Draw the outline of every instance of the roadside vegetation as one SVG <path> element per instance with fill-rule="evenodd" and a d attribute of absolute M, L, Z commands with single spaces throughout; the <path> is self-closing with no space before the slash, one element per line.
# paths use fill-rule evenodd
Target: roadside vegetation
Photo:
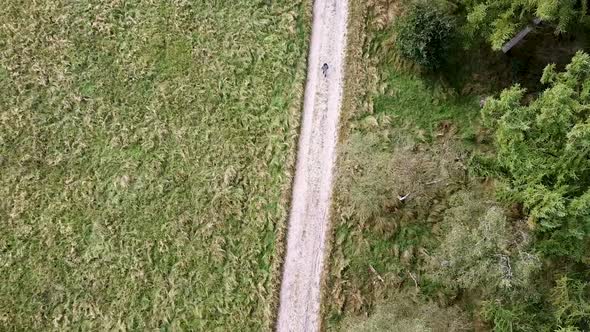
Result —
<path fill-rule="evenodd" d="M 352 25 L 363 31 L 350 37 L 349 44 L 363 52 L 349 51 L 349 61 L 343 131 L 335 190 L 331 258 L 324 299 L 324 327 L 328 330 L 377 331 L 585 331 L 590 329 L 589 247 L 590 221 L 590 114 L 589 110 L 590 58 L 587 54 L 586 2 L 526 1 L 415 1 L 375 0 L 352 6 Z M 544 21 L 507 55 L 495 50 L 538 16 Z"/>
<path fill-rule="evenodd" d="M 0 331 L 67 331 L 146 330 L 257 331 L 270 329 L 274 321 L 281 251 L 303 87 L 311 7 L 306 1 L 55 1 L 7 1 L 3 2 L 0 19 L 0 245 Z"/>

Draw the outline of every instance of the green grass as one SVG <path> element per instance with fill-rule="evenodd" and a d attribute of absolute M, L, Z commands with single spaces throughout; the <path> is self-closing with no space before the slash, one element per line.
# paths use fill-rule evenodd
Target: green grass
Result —
<path fill-rule="evenodd" d="M 256 331 L 272 327 L 288 192 L 303 82 L 310 14 L 309 4 L 299 1 L 240 1 L 54 0 L 29 1 L 7 0 L 0 12 L 0 245 L 0 330 L 191 330 Z"/>
<path fill-rule="evenodd" d="M 383 18 L 370 10 L 364 27 L 367 37 L 362 47 L 364 56 L 352 58 L 370 64 L 349 74 L 347 84 L 354 85 L 346 103 L 359 105 L 349 113 L 349 123 L 344 125 L 334 194 L 333 241 L 324 297 L 323 318 L 328 330 L 339 331 L 346 327 L 346 322 L 355 317 L 374 313 L 376 308 L 384 302 L 393 301 L 403 293 L 414 293 L 415 285 L 412 276 L 420 277 L 423 250 L 434 245 L 433 226 L 441 221 L 448 206 L 448 197 L 465 186 L 463 177 L 464 149 L 475 134 L 474 130 L 479 114 L 478 98 L 474 96 L 459 96 L 439 80 L 410 73 L 407 65 L 399 62 L 388 48 L 392 47 L 386 30 L 377 30 L 374 25 L 383 23 Z M 414 195 L 405 205 L 400 206 L 395 196 L 410 187 Z M 441 178 L 441 183 L 424 184 Z M 426 277 L 420 287 L 428 287 Z M 353 19 L 364 21 L 362 15 Z"/>
<path fill-rule="evenodd" d="M 423 130 L 430 136 L 435 135 L 441 122 L 452 121 L 459 131 L 468 130 L 479 115 L 476 98 L 468 96 L 457 96 L 449 95 L 449 91 L 444 90 L 435 83 L 412 74 L 402 73 L 390 68 L 382 68 L 382 83 L 387 88 L 373 98 L 375 113 L 388 115 L 393 118 L 393 122 L 396 127 L 403 127 L 414 131 Z"/>

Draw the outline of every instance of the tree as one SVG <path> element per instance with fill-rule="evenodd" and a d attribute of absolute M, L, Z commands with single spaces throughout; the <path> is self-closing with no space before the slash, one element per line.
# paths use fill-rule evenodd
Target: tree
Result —
<path fill-rule="evenodd" d="M 589 286 L 587 282 L 587 276 L 579 275 L 575 279 L 568 276 L 562 276 L 555 280 L 553 288 L 543 291 L 546 295 L 536 303 L 521 298 L 490 301 L 484 301 L 481 312 L 484 318 L 493 323 L 493 331 L 498 332 L 523 331 L 541 331 L 574 332 L 588 331 L 590 320 Z"/>
<path fill-rule="evenodd" d="M 440 8 L 434 4 L 420 1 L 412 4 L 406 14 L 401 17 L 395 26 L 396 32 L 396 47 L 400 55 L 429 70 L 435 69 L 444 63 L 450 48 L 451 40 L 455 30 L 455 24 L 454 19 Z"/>
<path fill-rule="evenodd" d="M 589 287 L 587 282 L 563 276 L 555 282 L 557 283 L 551 292 L 551 303 L 553 307 L 553 314 L 558 325 L 564 327 L 565 331 L 576 331 L 578 328 L 587 329 L 590 323 L 590 318 Z"/>
<path fill-rule="evenodd" d="M 495 130 L 495 143 L 497 150 L 495 162 L 501 173 L 500 197 L 523 203 L 528 212 L 530 224 L 537 229 L 542 240 L 540 246 L 546 254 L 572 257 L 580 260 L 584 254 L 590 227 L 590 56 L 579 51 L 563 73 L 556 73 L 554 64 L 546 67 L 541 81 L 549 87 L 534 101 L 527 105 L 521 103 L 526 91 L 517 85 L 502 92 L 499 98 L 487 100 L 483 110 L 484 123 Z"/>
<path fill-rule="evenodd" d="M 479 34 L 488 39 L 492 45 L 493 49 L 500 49 L 505 42 L 516 34 L 518 30 L 527 24 L 536 16 L 546 22 L 556 23 L 556 33 L 566 32 L 571 25 L 578 22 L 585 17 L 588 1 L 584 0 L 579 1 L 573 0 L 464 0 L 460 1 L 468 10 L 466 29 L 468 34 L 473 35 Z"/>
<path fill-rule="evenodd" d="M 461 193 L 454 197 L 450 203 L 456 206 L 448 210 L 445 223 L 451 227 L 444 237 L 440 245 L 433 254 L 430 264 L 431 276 L 437 281 L 452 289 L 477 291 L 486 296 L 494 296 L 500 293 L 516 294 L 518 290 L 523 290 L 529 285 L 532 274 L 540 268 L 540 259 L 529 251 L 528 236 L 524 233 L 515 232 L 510 226 L 503 212 L 500 208 L 492 206 L 483 211 L 485 204 L 472 198 L 470 193 Z"/>

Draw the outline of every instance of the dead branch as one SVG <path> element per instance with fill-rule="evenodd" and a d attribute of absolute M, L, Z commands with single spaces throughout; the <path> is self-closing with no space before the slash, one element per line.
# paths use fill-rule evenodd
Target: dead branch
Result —
<path fill-rule="evenodd" d="M 384 283 L 384 280 L 377 272 L 373 267 L 373 266 L 369 264 L 369 267 L 372 273 L 374 273 L 381 282 Z"/>
<path fill-rule="evenodd" d="M 415 287 L 418 288 L 418 284 L 416 279 L 410 271 L 408 271 L 408 273 L 414 282 L 415 283 Z"/>

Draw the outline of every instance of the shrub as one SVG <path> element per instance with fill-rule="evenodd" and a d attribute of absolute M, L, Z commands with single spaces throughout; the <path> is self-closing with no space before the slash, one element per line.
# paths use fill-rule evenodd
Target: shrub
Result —
<path fill-rule="evenodd" d="M 417 2 L 411 6 L 407 13 L 401 17 L 395 26 L 396 34 L 396 47 L 401 56 L 413 61 L 423 67 L 430 70 L 438 68 L 445 62 L 451 43 L 451 39 L 455 31 L 455 23 L 453 18 L 436 6 L 422 2 Z"/>
<path fill-rule="evenodd" d="M 503 291 L 514 294 L 517 290 L 526 288 L 530 283 L 531 276 L 540 266 L 540 259 L 530 252 L 528 246 L 529 241 L 526 234 L 514 231 L 508 223 L 502 210 L 493 206 L 488 208 L 482 213 L 481 209 L 488 205 L 473 201 L 467 192 L 454 197 L 452 204 L 458 204 L 446 212 L 445 223 L 451 226 L 449 231 L 432 257 L 430 269 L 435 280 L 455 289 L 478 290 L 485 295 L 502 293 Z"/>
<path fill-rule="evenodd" d="M 561 276 L 556 280 L 553 289 L 545 291 L 546 297 L 540 298 L 541 301 L 527 301 L 521 298 L 516 301 L 506 300 L 484 301 L 481 312 L 484 319 L 493 323 L 493 332 L 526 331 L 536 331 L 575 332 L 588 331 L 590 319 L 589 287 L 585 276 L 579 276 L 585 280 L 581 280 L 567 276 Z"/>

